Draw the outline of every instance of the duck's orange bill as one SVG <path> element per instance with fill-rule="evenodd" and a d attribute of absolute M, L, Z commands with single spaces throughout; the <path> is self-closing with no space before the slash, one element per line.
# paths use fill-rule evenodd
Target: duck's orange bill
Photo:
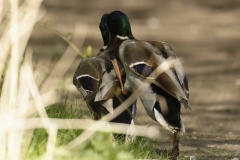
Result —
<path fill-rule="evenodd" d="M 129 92 L 125 91 L 122 81 L 120 70 L 116 59 L 115 59 L 111 60 L 111 61 L 113 65 L 113 67 L 115 71 L 116 75 L 119 80 L 122 93 L 122 94 L 127 95 L 128 93 Z"/>

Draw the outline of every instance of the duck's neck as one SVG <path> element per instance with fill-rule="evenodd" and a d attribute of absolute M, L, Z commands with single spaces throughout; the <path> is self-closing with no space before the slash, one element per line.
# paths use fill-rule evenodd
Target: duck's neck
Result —
<path fill-rule="evenodd" d="M 113 51 L 114 54 L 117 60 L 119 61 L 119 53 L 118 53 L 120 45 L 121 45 L 123 41 L 130 39 L 134 39 L 134 37 L 132 36 L 121 36 L 113 34 L 110 34 L 109 37 L 108 49 Z"/>
<path fill-rule="evenodd" d="M 122 43 L 124 41 L 128 39 L 128 38 L 125 37 L 124 39 L 119 37 L 118 35 L 110 34 L 109 40 L 109 44 L 108 46 L 109 50 L 111 50 L 117 60 L 119 61 L 119 52 L 118 54 L 119 47 Z"/>

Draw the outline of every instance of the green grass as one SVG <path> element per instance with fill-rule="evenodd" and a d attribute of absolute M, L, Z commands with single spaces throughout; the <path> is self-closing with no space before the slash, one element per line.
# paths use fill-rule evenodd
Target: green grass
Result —
<path fill-rule="evenodd" d="M 94 134 L 89 141 L 85 142 L 85 144 L 81 145 L 77 148 L 73 150 L 65 150 L 60 146 L 67 144 L 81 134 L 83 130 L 75 130 L 58 130 L 54 159 L 86 159 L 86 160 L 90 159 L 107 160 L 107 159 L 112 160 L 138 159 L 155 159 L 157 158 L 164 159 L 164 157 L 160 158 L 156 153 L 153 145 L 149 139 L 142 137 L 138 137 L 133 141 L 125 145 L 125 136 L 115 136 L 114 140 L 109 133 L 104 133 L 98 132 Z M 46 151 L 46 147 L 48 135 L 45 129 L 35 129 L 33 138 L 31 141 L 26 157 L 26 159 L 39 159 L 43 158 Z M 73 109 L 74 107 L 65 103 L 59 103 L 48 107 L 47 113 L 50 118 L 59 118 L 63 119 L 68 118 L 68 119 L 75 118 L 82 118 L 85 114 L 86 110 L 77 109 Z"/>
<path fill-rule="evenodd" d="M 42 155 L 42 154 L 46 152 L 46 147 L 48 136 L 48 135 L 45 129 L 35 129 L 34 131 L 34 135 L 29 148 L 27 155 L 27 157 L 31 158 Z M 83 110 L 78 111 L 74 110 L 72 106 L 69 107 L 69 110 L 66 110 L 66 103 L 57 103 L 59 104 L 50 105 L 46 111 L 49 117 L 50 118 L 69 119 L 77 118 L 81 118 L 84 112 Z M 56 146 L 60 146 L 66 144 L 81 134 L 82 131 L 81 130 L 77 130 L 71 129 L 73 130 L 58 130 L 56 145 Z"/>
<path fill-rule="evenodd" d="M 125 141 L 125 136 L 123 135 L 124 136 L 119 136 L 115 138 L 116 141 L 120 148 L 124 148 L 124 150 L 125 150 L 132 154 L 136 158 L 146 159 L 153 158 L 157 158 L 158 156 L 156 152 L 156 150 L 151 142 L 152 141 L 147 138 L 143 137 L 137 137 L 132 141 L 126 144 Z"/>

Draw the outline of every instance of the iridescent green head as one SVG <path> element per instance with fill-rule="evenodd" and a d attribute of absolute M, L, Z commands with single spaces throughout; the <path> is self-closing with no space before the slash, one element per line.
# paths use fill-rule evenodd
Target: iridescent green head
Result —
<path fill-rule="evenodd" d="M 107 23 L 109 32 L 115 35 L 117 35 L 123 37 L 133 38 L 132 34 L 131 29 L 130 23 L 128 18 L 127 15 L 120 11 L 114 11 L 110 13 L 107 19 Z"/>
<path fill-rule="evenodd" d="M 108 18 L 109 14 L 104 14 L 101 19 L 99 26 L 99 28 L 101 32 L 104 43 L 104 47 L 105 46 L 108 44 L 109 34 L 107 23 L 107 16 Z"/>

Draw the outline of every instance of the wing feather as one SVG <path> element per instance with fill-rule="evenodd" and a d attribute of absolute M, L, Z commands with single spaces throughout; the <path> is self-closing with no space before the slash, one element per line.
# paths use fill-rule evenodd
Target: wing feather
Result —
<path fill-rule="evenodd" d="M 112 100 L 111 99 L 115 96 L 114 93 L 116 89 L 118 86 L 118 81 L 116 80 L 116 76 L 114 72 L 115 71 L 108 70 L 109 66 L 106 66 L 106 64 L 105 59 L 96 57 L 92 58 L 90 58 L 82 60 L 79 65 L 74 75 L 73 79 L 73 83 L 81 94 L 82 94 L 87 105 L 90 110 L 95 113 L 98 117 L 109 112 L 112 113 L 113 111 L 113 107 L 111 102 Z M 83 79 L 86 81 L 91 81 L 95 80 L 93 81 L 99 84 L 95 85 L 97 84 L 87 83 L 87 84 L 91 85 L 91 84 L 95 86 L 93 86 L 88 87 L 94 89 L 91 91 L 87 90 L 89 89 L 84 88 L 84 84 L 80 83 L 84 81 L 79 80 L 84 77 L 88 77 L 88 79 Z"/>
<path fill-rule="evenodd" d="M 149 80 L 152 83 L 156 85 L 183 103 L 185 107 L 189 107 L 188 102 L 189 93 L 188 88 L 187 78 L 182 65 L 176 55 L 171 48 L 166 43 L 158 42 L 151 42 L 132 40 L 126 40 L 121 44 L 119 51 L 121 61 L 123 62 L 125 67 L 127 67 L 132 70 L 135 74 Z M 172 58 L 176 60 L 176 65 L 162 73 L 162 74 L 151 77 L 144 77 L 140 74 L 134 69 L 134 65 L 145 63 L 146 65 L 151 66 L 153 70 L 157 69 L 160 65 L 168 59 L 168 58 Z"/>

